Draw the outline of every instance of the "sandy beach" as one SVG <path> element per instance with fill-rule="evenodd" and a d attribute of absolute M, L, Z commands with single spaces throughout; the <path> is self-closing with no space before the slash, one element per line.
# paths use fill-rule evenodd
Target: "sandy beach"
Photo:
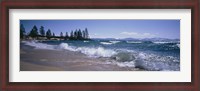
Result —
<path fill-rule="evenodd" d="M 22 44 L 21 43 L 20 50 L 20 71 L 125 71 L 134 70 L 138 70 L 138 69 L 126 67 L 119 67 L 118 65 L 114 64 L 106 64 L 106 59 L 97 58 L 93 58 L 89 57 L 84 54 L 78 52 L 74 52 L 65 50 L 58 50 L 40 49 L 36 49 L 32 47 Z"/>

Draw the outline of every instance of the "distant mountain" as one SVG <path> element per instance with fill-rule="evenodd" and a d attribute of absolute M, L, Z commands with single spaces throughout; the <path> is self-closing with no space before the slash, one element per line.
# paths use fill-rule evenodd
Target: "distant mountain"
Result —
<path fill-rule="evenodd" d="M 180 41 L 180 39 L 174 39 L 162 38 L 145 38 L 141 40 L 146 41 L 154 41 L 152 42 L 157 41 Z"/>
<path fill-rule="evenodd" d="M 113 38 L 93 38 L 91 39 L 100 40 L 117 40 L 119 39 Z"/>
<path fill-rule="evenodd" d="M 180 41 L 180 39 L 175 39 L 161 38 L 123 38 L 119 39 L 113 38 L 94 38 L 92 39 L 105 40 L 119 40 L 132 41 L 150 41 L 154 42 L 157 41 L 155 42 L 169 41 Z"/>
<path fill-rule="evenodd" d="M 131 38 L 125 38 L 120 40 L 125 40 L 130 41 L 128 40 L 137 41 L 141 39 Z"/>

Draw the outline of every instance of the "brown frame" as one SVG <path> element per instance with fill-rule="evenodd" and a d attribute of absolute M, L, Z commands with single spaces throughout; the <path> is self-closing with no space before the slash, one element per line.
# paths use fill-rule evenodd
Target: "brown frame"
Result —
<path fill-rule="evenodd" d="M 95 1 L 89 0 L 82 1 L 78 0 L 72 1 L 74 0 L 70 0 L 62 1 L 64 0 L 55 1 L 57 0 L 45 1 L 41 1 L 37 0 L 33 1 L 20 1 L 9 0 L 7 1 L 2 1 L 1 4 L 1 60 L 1 86 L 1 90 L 5 91 L 28 90 L 30 89 L 35 90 L 91 90 L 126 90 L 147 91 L 145 90 L 152 91 L 183 91 L 181 90 L 188 91 L 200 91 L 200 85 L 199 87 L 200 82 L 199 75 L 200 77 L 199 46 L 199 38 L 200 40 L 199 33 L 199 5 L 198 0 L 182 0 L 184 1 L 176 0 L 163 0 L 165 1 L 157 0 L 159 1 L 151 0 L 140 0 L 142 1 L 135 0 L 129 1 L 131 0 L 112 0 L 108 1 L 104 0 L 99 1 L 99 0 Z M 154 82 L 144 83 L 146 82 L 129 82 L 125 83 L 115 82 L 91 82 L 93 83 L 85 82 L 80 83 L 72 82 L 67 82 L 63 83 L 55 82 L 45 83 L 47 82 L 41 83 L 38 82 L 34 83 L 29 83 L 25 82 L 21 83 L 17 82 L 9 82 L 9 54 L 9 47 L 8 49 L 9 43 L 9 9 L 191 9 L 192 11 L 192 48 L 192 82 L 185 82 L 181 83 L 173 82 L 168 83 Z"/>

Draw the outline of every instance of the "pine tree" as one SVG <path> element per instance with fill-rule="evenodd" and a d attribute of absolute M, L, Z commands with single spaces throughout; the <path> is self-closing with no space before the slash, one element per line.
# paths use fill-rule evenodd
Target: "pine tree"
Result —
<path fill-rule="evenodd" d="M 80 29 L 79 28 L 77 35 L 77 39 L 80 40 L 82 39 L 82 33 Z"/>
<path fill-rule="evenodd" d="M 70 34 L 70 39 L 73 39 L 74 38 L 74 34 L 72 30 Z"/>
<path fill-rule="evenodd" d="M 61 31 L 60 36 L 62 39 L 63 37 L 63 33 Z"/>
<path fill-rule="evenodd" d="M 55 34 L 53 32 L 53 37 L 55 37 Z"/>
<path fill-rule="evenodd" d="M 65 35 L 65 40 L 67 40 L 69 38 L 68 33 L 67 31 Z"/>
<path fill-rule="evenodd" d="M 32 38 L 36 38 L 38 35 L 38 30 L 36 26 L 34 24 L 34 26 L 30 32 L 29 36 L 34 37 Z"/>
<path fill-rule="evenodd" d="M 77 39 L 78 35 L 78 30 L 76 29 L 74 33 L 74 38 Z"/>
<path fill-rule="evenodd" d="M 40 29 L 40 34 L 41 36 L 45 36 L 45 31 L 43 26 L 41 26 Z"/>
<path fill-rule="evenodd" d="M 20 38 L 23 39 L 25 35 L 26 34 L 25 29 L 22 23 L 20 26 Z"/>
<path fill-rule="evenodd" d="M 88 31 L 86 27 L 85 29 L 85 38 L 88 39 L 89 37 Z"/>
<path fill-rule="evenodd" d="M 82 35 L 83 39 L 86 39 L 85 32 L 86 31 L 82 31 Z"/>
<path fill-rule="evenodd" d="M 52 36 L 51 31 L 49 28 L 48 31 L 46 32 L 46 36 L 49 40 Z"/>

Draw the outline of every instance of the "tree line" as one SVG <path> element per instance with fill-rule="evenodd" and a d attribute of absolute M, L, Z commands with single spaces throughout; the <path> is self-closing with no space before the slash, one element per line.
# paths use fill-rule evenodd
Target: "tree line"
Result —
<path fill-rule="evenodd" d="M 38 31 L 38 28 L 34 25 L 30 32 L 26 34 L 25 28 L 24 27 L 22 23 L 20 26 L 20 38 L 23 39 L 26 37 L 38 38 L 39 37 L 46 37 L 47 39 L 56 38 L 67 40 L 69 39 L 70 40 L 84 40 L 89 39 L 89 35 L 88 30 L 86 27 L 84 30 L 78 29 L 77 28 L 74 32 L 72 29 L 69 35 L 68 32 L 65 32 L 65 36 L 62 31 L 61 33 L 60 31 L 60 36 L 56 36 L 49 28 L 47 31 L 45 31 L 43 26 L 40 27 Z"/>

